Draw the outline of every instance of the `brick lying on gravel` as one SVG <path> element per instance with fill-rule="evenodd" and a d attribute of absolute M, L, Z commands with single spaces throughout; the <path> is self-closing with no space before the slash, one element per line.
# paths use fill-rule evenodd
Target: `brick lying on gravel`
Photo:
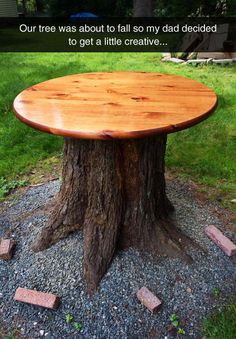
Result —
<path fill-rule="evenodd" d="M 6 239 L 0 239 L 0 259 L 6 260 L 10 260 L 12 257 L 13 253 L 16 243 L 14 240 Z"/>
<path fill-rule="evenodd" d="M 141 302 L 143 304 L 153 313 L 156 312 L 162 303 L 154 294 L 145 287 L 143 287 L 137 291 L 137 297 Z"/>
<path fill-rule="evenodd" d="M 236 254 L 236 245 L 229 239 L 225 236 L 224 237 L 223 233 L 219 230 L 213 225 L 209 225 L 205 230 L 205 232 L 210 239 L 223 250 L 226 255 L 231 256 Z"/>
<path fill-rule="evenodd" d="M 58 305 L 59 305 L 60 299 L 59 297 L 55 295 L 50 293 L 46 293 L 38 291 L 19 287 L 16 291 L 15 293 L 14 300 L 22 302 L 31 304 L 37 306 L 39 306 L 50 309 L 57 309 Z"/>

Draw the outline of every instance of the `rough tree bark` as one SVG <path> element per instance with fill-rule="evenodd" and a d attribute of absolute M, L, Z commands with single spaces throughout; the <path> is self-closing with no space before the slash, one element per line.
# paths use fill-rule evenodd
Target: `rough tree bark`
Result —
<path fill-rule="evenodd" d="M 133 0 L 133 16 L 136 17 L 152 17 L 153 15 L 153 0 Z"/>
<path fill-rule="evenodd" d="M 185 254 L 184 245 L 188 240 L 174 225 L 170 217 L 173 208 L 165 193 L 164 162 L 166 143 L 166 135 L 160 135 L 150 138 L 127 140 L 81 140 L 65 138 L 63 173 L 63 180 L 61 188 L 56 200 L 56 205 L 49 221 L 33 245 L 33 251 L 39 251 L 44 250 L 73 231 L 84 228 L 84 270 L 89 292 L 93 292 L 107 270 L 116 250 L 134 247 L 151 252 L 179 256 L 188 260 L 191 259 Z"/>

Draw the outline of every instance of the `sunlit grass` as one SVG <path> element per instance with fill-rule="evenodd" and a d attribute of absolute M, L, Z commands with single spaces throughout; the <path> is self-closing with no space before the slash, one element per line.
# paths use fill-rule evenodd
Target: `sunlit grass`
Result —
<path fill-rule="evenodd" d="M 216 312 L 206 319 L 204 323 L 204 327 L 203 331 L 207 339 L 231 339 L 235 338 L 236 330 L 236 304 L 229 304 L 219 311 Z"/>

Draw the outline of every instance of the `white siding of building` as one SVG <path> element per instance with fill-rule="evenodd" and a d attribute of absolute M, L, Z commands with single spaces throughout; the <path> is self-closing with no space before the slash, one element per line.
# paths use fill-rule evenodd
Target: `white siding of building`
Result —
<path fill-rule="evenodd" d="M 17 17 L 18 15 L 17 11 L 17 7 L 16 0 L 0 0 L 0 17 Z"/>

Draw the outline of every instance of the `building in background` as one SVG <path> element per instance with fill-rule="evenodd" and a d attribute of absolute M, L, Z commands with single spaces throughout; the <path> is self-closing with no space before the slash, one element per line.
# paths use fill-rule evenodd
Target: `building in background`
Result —
<path fill-rule="evenodd" d="M 0 17 L 17 17 L 18 15 L 17 8 L 17 4 L 16 0 L 0 0 Z"/>

